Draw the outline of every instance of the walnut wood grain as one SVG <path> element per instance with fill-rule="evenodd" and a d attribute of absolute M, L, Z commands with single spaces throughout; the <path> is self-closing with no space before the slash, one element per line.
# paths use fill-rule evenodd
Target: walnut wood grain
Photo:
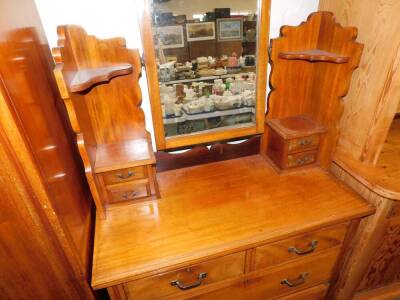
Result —
<path fill-rule="evenodd" d="M 83 69 L 79 70 L 75 73 L 73 78 L 70 84 L 69 88 L 71 92 L 80 92 L 90 88 L 91 87 L 96 84 L 107 82 L 113 78 L 117 76 L 126 75 L 132 73 L 132 65 L 128 64 L 122 64 L 120 65 L 114 65 L 105 67 L 101 67 L 89 69 Z"/>
<path fill-rule="evenodd" d="M 312 62 L 327 62 L 339 64 L 346 63 L 349 61 L 349 57 L 340 55 L 340 54 L 330 52 L 318 49 L 312 49 L 308 50 L 292 51 L 278 53 L 279 58 L 291 60 L 304 60 Z"/>
<path fill-rule="evenodd" d="M 270 165 L 260 155 L 247 157 L 164 172 L 157 175 L 160 186 L 161 196 L 160 200 L 120 207 L 111 207 L 108 211 L 108 217 L 105 221 L 97 217 L 92 278 L 92 286 L 96 288 L 105 287 L 171 270 L 208 259 L 258 246 L 331 225 L 337 224 L 372 213 L 374 209 L 348 188 L 334 180 L 330 175 L 320 169 L 315 168 L 282 176 L 277 175 Z"/>
<path fill-rule="evenodd" d="M 282 26 L 280 37 L 272 40 L 270 58 L 272 68 L 270 79 L 271 90 L 268 101 L 268 112 L 265 119 L 282 118 L 301 114 L 309 115 L 312 119 L 321 124 L 327 129 L 327 133 L 321 141 L 319 153 L 319 159 L 321 167 L 328 169 L 331 163 L 339 132 L 339 123 L 343 109 L 341 98 L 346 94 L 349 88 L 353 70 L 358 67 L 362 51 L 364 46 L 356 42 L 357 34 L 357 29 L 353 27 L 343 27 L 335 21 L 333 14 L 329 12 L 318 12 L 310 15 L 307 21 L 298 26 Z M 317 49 L 340 54 L 349 58 L 348 62 L 339 64 L 327 62 L 311 62 L 304 60 L 291 60 L 278 58 L 281 52 L 303 51 L 305 49 Z M 267 152 L 269 130 L 267 126 L 263 138 L 262 154 Z"/>

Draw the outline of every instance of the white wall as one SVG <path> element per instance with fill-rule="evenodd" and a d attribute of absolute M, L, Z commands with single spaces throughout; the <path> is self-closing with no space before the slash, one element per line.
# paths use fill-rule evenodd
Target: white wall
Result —
<path fill-rule="evenodd" d="M 101 38 L 106 38 L 120 36 L 125 37 L 128 48 L 141 48 L 140 37 L 137 14 L 137 4 L 142 1 L 139 0 L 35 0 L 40 14 L 47 38 L 51 47 L 57 46 L 57 36 L 56 29 L 58 25 L 69 24 L 79 25 L 85 28 L 87 32 Z M 279 36 L 279 28 L 283 25 L 298 25 L 307 18 L 308 14 L 318 9 L 319 0 L 272 0 L 270 32 L 270 37 L 273 38 Z M 144 75 L 140 82 L 142 88 L 143 100 L 142 108 L 144 109 L 146 116 L 146 126 L 154 138 L 152 123 L 150 106 L 145 77 Z"/>

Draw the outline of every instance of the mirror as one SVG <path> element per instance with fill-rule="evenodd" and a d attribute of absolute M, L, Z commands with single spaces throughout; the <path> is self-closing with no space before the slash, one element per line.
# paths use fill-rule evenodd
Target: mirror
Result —
<path fill-rule="evenodd" d="M 229 131 L 236 137 L 258 133 L 256 126 L 257 121 L 263 123 L 263 113 L 265 105 L 265 91 L 262 105 L 257 99 L 263 96 L 258 94 L 257 87 L 260 83 L 257 77 L 259 62 L 259 0 L 148 0 L 148 25 L 152 30 L 142 30 L 145 52 L 146 72 L 152 72 L 148 69 L 150 54 L 154 60 L 153 68 L 157 75 L 148 76 L 150 95 L 153 108 L 153 119 L 158 117 L 154 113 L 156 111 L 161 120 L 155 121 L 156 135 L 163 135 L 156 140 L 158 149 L 169 148 L 214 140 L 219 136 L 230 137 Z M 265 70 L 266 54 L 261 68 Z M 263 78 L 262 86 L 265 90 L 265 78 Z M 151 43 L 146 35 L 151 34 Z M 157 83 L 149 82 L 157 78 Z M 201 137 L 193 140 L 194 135 Z M 267 44 L 268 34 L 264 39 Z M 181 142 L 167 142 L 177 140 Z"/>

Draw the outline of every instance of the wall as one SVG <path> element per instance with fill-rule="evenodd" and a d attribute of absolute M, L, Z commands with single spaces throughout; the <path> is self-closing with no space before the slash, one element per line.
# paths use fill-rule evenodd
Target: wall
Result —
<path fill-rule="evenodd" d="M 214 11 L 214 8 L 223 8 L 228 7 L 231 9 L 231 13 L 254 13 L 257 9 L 257 0 L 249 0 L 245 1 L 239 0 L 203 0 L 199 1 L 187 0 L 169 0 L 171 1 L 161 3 L 156 6 L 158 11 L 169 12 L 173 12 L 178 15 L 186 15 L 188 20 L 193 18 L 193 14 L 203 14 L 206 12 L 210 12 Z"/>
<path fill-rule="evenodd" d="M 53 47 L 57 45 L 57 38 L 56 29 L 57 25 L 68 24 L 74 24 L 83 26 L 89 34 L 93 34 L 99 37 L 104 38 L 119 36 L 125 37 L 127 42 L 127 46 L 131 48 L 141 48 L 139 30 L 136 9 L 137 5 L 141 4 L 141 0 L 115 0 L 111 1 L 107 0 L 35 0 L 41 17 L 50 46 Z M 279 28 L 283 25 L 298 25 L 301 21 L 305 20 L 308 14 L 318 9 L 318 0 L 272 0 L 270 33 L 270 37 L 273 38 L 279 35 Z M 154 138 L 152 125 L 150 105 L 147 90 L 147 84 L 144 76 L 142 76 L 141 83 L 143 98 L 143 102 L 142 106 L 146 115 L 146 126 Z M 245 4 L 247 1 L 240 0 L 236 0 Z"/>

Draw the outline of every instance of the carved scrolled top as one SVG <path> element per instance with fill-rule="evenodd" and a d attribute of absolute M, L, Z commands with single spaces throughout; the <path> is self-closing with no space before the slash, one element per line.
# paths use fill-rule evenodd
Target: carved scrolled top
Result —
<path fill-rule="evenodd" d="M 326 168 L 330 165 L 337 140 L 338 132 L 338 124 L 343 112 L 343 106 L 340 100 L 347 94 L 350 85 L 352 73 L 359 65 L 363 48 L 362 44 L 356 42 L 357 34 L 357 27 L 344 27 L 336 22 L 333 13 L 323 11 L 310 14 L 306 21 L 297 26 L 282 26 L 280 36 L 271 42 L 270 57 L 271 68 L 270 83 L 271 91 L 268 98 L 268 112 L 265 119 L 282 118 L 297 115 L 308 115 L 326 128 L 328 132 L 321 143 L 320 158 L 321 165 Z"/>
<path fill-rule="evenodd" d="M 132 138 L 145 136 L 144 113 L 140 106 L 142 99 L 140 87 L 138 82 L 141 74 L 141 62 L 138 49 L 127 49 L 125 39 L 121 38 L 99 39 L 92 35 L 88 35 L 83 28 L 73 25 L 65 25 L 57 27 L 58 39 L 58 47 L 53 51 L 54 59 L 58 63 L 67 92 L 62 93 L 72 101 L 79 127 L 83 133 L 87 144 L 93 144 L 113 143 Z M 74 114 L 70 113 L 71 122 Z"/>

